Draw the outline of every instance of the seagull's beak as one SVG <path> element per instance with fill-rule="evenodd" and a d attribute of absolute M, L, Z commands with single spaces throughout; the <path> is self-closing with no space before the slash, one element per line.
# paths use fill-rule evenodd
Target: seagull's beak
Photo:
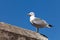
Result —
<path fill-rule="evenodd" d="M 28 14 L 26 15 L 30 16 L 32 15 Z"/>

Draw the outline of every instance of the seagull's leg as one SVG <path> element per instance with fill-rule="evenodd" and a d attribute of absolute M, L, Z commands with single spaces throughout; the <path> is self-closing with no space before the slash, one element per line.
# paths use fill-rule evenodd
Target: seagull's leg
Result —
<path fill-rule="evenodd" d="M 36 28 L 36 32 L 38 33 L 39 32 L 39 28 Z"/>

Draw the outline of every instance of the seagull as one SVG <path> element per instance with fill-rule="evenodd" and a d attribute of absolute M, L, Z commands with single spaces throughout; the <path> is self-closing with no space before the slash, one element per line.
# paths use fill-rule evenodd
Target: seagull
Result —
<path fill-rule="evenodd" d="M 52 26 L 53 25 L 49 24 L 44 20 L 40 18 L 35 17 L 35 13 L 34 12 L 30 12 L 28 15 L 30 16 L 30 23 L 34 26 L 36 27 L 36 32 L 39 32 L 39 28 L 51 28 Z"/>

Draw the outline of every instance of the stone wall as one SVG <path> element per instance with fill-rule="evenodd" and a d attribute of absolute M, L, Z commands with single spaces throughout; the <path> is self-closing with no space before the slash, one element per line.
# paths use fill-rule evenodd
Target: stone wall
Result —
<path fill-rule="evenodd" d="M 48 40 L 48 38 L 38 33 L 28 30 L 21 28 L 17 28 L 19 27 L 15 26 L 1 22 L 0 23 L 0 40 Z"/>

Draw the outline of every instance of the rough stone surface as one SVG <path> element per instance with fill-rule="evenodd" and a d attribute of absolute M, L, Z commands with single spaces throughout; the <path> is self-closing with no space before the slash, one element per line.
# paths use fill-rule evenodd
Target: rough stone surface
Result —
<path fill-rule="evenodd" d="M 16 27 L 18 26 L 12 26 L 14 25 L 7 24 L 3 22 L 0 22 L 0 40 L 48 40 L 48 38 L 38 33 L 28 30 L 21 28 Z"/>

